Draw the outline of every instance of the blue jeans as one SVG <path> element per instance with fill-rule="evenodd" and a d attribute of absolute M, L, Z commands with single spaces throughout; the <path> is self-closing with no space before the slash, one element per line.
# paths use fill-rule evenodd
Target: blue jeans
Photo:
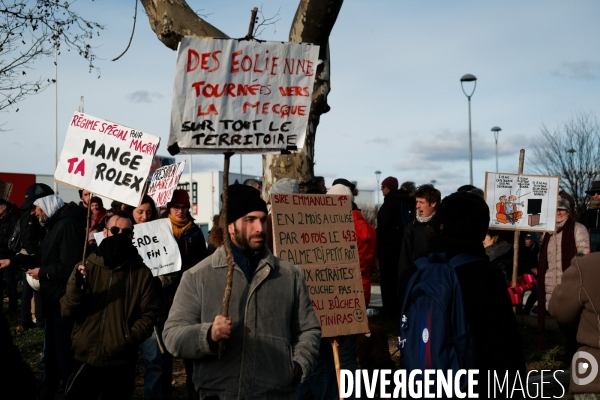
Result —
<path fill-rule="evenodd" d="M 71 348 L 71 335 L 74 322 L 60 317 L 47 317 L 45 327 L 45 335 L 43 355 L 43 372 L 40 387 L 40 400 L 53 399 L 58 390 L 61 379 L 65 385 L 72 372 L 74 360 Z"/>
<path fill-rule="evenodd" d="M 142 357 L 145 365 L 144 386 L 144 396 L 145 400 L 158 400 L 161 398 L 162 386 L 163 362 L 162 354 L 159 348 L 155 332 L 153 332 L 151 336 L 142 343 L 141 348 Z M 163 328 L 162 323 L 160 326 L 156 326 L 156 330 L 161 335 Z"/>

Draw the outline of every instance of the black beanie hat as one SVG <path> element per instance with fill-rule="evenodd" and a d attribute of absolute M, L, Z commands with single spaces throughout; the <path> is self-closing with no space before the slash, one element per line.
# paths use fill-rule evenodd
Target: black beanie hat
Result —
<path fill-rule="evenodd" d="M 452 194 L 444 198 L 440 204 L 436 207 L 436 212 L 431 222 L 431 225 L 435 232 L 445 236 L 450 236 L 456 238 L 483 242 L 485 238 L 489 226 L 490 216 L 489 208 L 484 199 L 477 195 L 466 191 L 460 191 Z M 440 225 L 444 226 L 440 231 Z"/>
<path fill-rule="evenodd" d="M 261 211 L 267 214 L 268 212 L 266 203 L 260 196 L 260 192 L 253 187 L 245 185 L 236 184 L 228 186 L 228 202 L 227 223 L 231 223 L 251 212 L 256 211 Z"/>

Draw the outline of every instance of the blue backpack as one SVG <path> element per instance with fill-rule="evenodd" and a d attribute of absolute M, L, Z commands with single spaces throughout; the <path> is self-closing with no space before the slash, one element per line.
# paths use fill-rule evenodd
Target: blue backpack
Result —
<path fill-rule="evenodd" d="M 454 374 L 457 370 L 473 368 L 474 362 L 474 343 L 471 332 L 466 320 L 460 284 L 455 271 L 456 267 L 483 259 L 469 254 L 460 254 L 447 261 L 445 253 L 434 253 L 414 261 L 418 269 L 409 282 L 403 305 L 398 346 L 401 352 L 401 367 L 409 373 L 413 370 L 438 369 L 443 371 L 452 370 Z M 466 379 L 461 379 L 461 389 L 466 390 Z M 422 379 L 424 375 L 416 375 Z"/>

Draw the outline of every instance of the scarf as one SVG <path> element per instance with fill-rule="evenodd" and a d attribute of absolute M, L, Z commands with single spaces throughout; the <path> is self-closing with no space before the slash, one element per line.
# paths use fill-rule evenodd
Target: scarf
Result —
<path fill-rule="evenodd" d="M 64 206 L 64 202 L 61 198 L 54 194 L 37 199 L 33 204 L 40 207 L 46 215 L 47 219 L 50 219 L 60 208 Z"/>
<path fill-rule="evenodd" d="M 420 217 L 417 211 L 416 216 L 416 218 L 418 222 L 423 223 L 427 223 L 432 219 L 435 214 L 436 213 L 434 213 L 427 217 Z"/>
<path fill-rule="evenodd" d="M 192 219 L 188 217 L 183 221 L 179 221 L 169 214 L 168 216 L 171 222 L 174 236 L 178 239 L 183 235 L 183 233 L 191 227 L 193 223 Z"/>
<path fill-rule="evenodd" d="M 538 329 L 539 333 L 538 344 L 538 349 L 544 349 L 547 347 L 545 335 L 545 299 L 546 295 L 545 286 L 545 277 L 548 267 L 548 255 L 547 255 L 549 240 L 553 234 L 546 234 L 543 239 L 539 255 L 537 282 L 538 290 Z M 557 225 L 556 234 L 563 232 L 560 247 L 562 263 L 561 267 L 563 272 L 568 268 L 572 259 L 576 253 L 576 247 L 574 229 L 575 231 L 575 221 L 570 215 L 563 223 Z"/>

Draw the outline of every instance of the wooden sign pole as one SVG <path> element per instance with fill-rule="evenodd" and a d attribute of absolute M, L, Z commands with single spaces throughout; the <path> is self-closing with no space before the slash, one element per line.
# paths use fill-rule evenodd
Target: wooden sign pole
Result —
<path fill-rule="evenodd" d="M 514 235 L 513 252 L 513 260 L 512 283 L 511 287 L 516 287 L 517 283 L 519 258 L 520 232 L 520 230 L 517 228 Z M 518 173 L 519 176 L 523 174 L 525 150 L 521 149 L 520 151 Z M 512 308 L 516 313 L 516 306 Z"/>
<path fill-rule="evenodd" d="M 340 400 L 342 400 L 341 393 L 341 383 L 340 374 L 341 366 L 339 356 L 339 345 L 336 339 L 332 338 L 329 339 L 330 343 L 332 347 L 335 368 L 337 381 L 338 391 L 338 393 Z"/>
<path fill-rule="evenodd" d="M 226 278 L 226 283 L 222 305 L 221 315 L 226 318 L 230 317 L 228 311 L 232 288 L 234 265 L 234 261 L 231 246 L 227 220 L 228 206 L 228 179 L 231 157 L 235 154 L 232 152 L 226 152 L 224 156 L 223 185 L 222 196 L 222 210 L 220 218 L 220 224 L 223 232 L 224 246 L 228 263 L 228 268 Z M 248 32 L 247 39 L 252 39 L 258 9 L 256 6 L 252 11 L 251 19 Z M 218 357 L 221 358 L 224 348 L 225 343 L 222 339 L 219 343 Z"/>

